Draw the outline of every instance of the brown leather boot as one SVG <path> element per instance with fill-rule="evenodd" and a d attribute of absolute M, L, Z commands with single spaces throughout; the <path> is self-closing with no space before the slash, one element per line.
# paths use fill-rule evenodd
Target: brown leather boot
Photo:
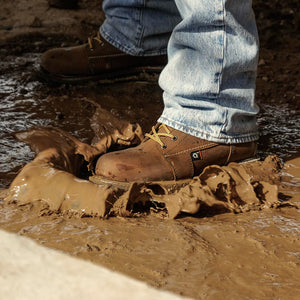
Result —
<path fill-rule="evenodd" d="M 95 172 L 98 178 L 103 178 L 107 183 L 120 182 L 143 182 L 166 181 L 175 181 L 181 179 L 188 179 L 200 174 L 205 167 L 212 164 L 224 165 L 230 162 L 242 160 L 253 156 L 256 151 L 256 142 L 252 142 L 239 144 L 220 144 L 204 140 L 190 135 L 169 127 L 163 124 L 153 127 L 151 134 L 146 134 L 146 138 L 139 146 L 120 151 L 108 153 L 98 159 Z"/>
<path fill-rule="evenodd" d="M 40 69 L 39 73 L 42 78 L 52 82 L 60 82 L 73 83 L 84 82 L 92 80 L 103 80 L 125 78 L 145 72 L 150 73 L 159 73 L 163 67 L 167 63 L 167 59 L 166 55 L 145 57 L 141 56 L 131 56 L 119 50 L 107 42 L 98 34 L 98 37 L 89 38 L 87 43 L 79 46 L 64 48 L 57 48 L 46 51 L 41 58 Z"/>

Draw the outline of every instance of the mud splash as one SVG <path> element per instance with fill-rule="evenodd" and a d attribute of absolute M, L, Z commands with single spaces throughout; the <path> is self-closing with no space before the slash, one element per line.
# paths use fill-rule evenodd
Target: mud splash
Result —
<path fill-rule="evenodd" d="M 275 209 L 251 210 L 247 213 L 239 214 L 228 213 L 215 215 L 203 207 L 197 216 L 183 215 L 175 220 L 163 220 L 152 215 L 145 216 L 141 218 L 111 218 L 107 220 L 86 217 L 78 218 L 57 212 L 49 214 L 48 205 L 39 201 L 25 205 L 12 204 L 6 205 L 0 202 L 0 227 L 13 232 L 33 238 L 42 244 L 100 264 L 146 282 L 156 287 L 172 291 L 179 294 L 197 299 L 246 299 L 250 297 L 257 299 L 298 299 L 300 287 L 299 283 L 300 239 L 299 209 L 294 206 L 283 205 Z M 286 197 L 291 190 L 295 198 L 290 198 L 290 202 L 299 205 L 300 182 L 298 176 L 300 161 L 297 159 L 287 163 L 279 174 L 283 182 L 279 186 L 279 194 L 284 193 Z M 272 180 L 277 180 L 277 174 Z M 282 184 L 287 186 L 283 189 Z"/>
<path fill-rule="evenodd" d="M 152 183 L 133 183 L 127 192 L 120 188 L 105 184 L 98 185 L 78 177 L 82 174 L 87 175 L 93 173 L 93 162 L 101 155 L 113 148 L 126 147 L 138 144 L 143 138 L 141 127 L 137 124 L 131 124 L 117 119 L 98 105 L 95 113 L 91 119 L 91 127 L 94 131 L 95 135 L 91 145 L 83 143 L 64 131 L 56 128 L 38 128 L 14 134 L 17 139 L 28 144 L 37 155 L 35 159 L 24 167 L 12 183 L 5 199 L 5 203 L 17 203 L 21 205 L 43 200 L 48 206 L 49 212 L 70 212 L 86 216 L 135 216 L 135 206 L 144 207 L 152 207 L 151 211 L 174 218 L 182 212 L 194 214 L 204 207 L 209 208 L 217 214 L 223 212 L 240 212 L 267 207 L 277 207 L 282 205 L 277 196 L 278 190 L 277 185 L 280 181 L 278 175 L 281 165 L 280 160 L 275 156 L 270 156 L 262 162 L 257 161 L 243 164 L 232 163 L 227 166 L 210 166 L 204 169 L 201 175 L 182 186 L 174 184 L 174 188 L 166 188 L 163 182 Z"/>
<path fill-rule="evenodd" d="M 278 185 L 278 197 L 282 204 L 276 209 L 255 210 L 252 206 L 250 212 L 239 214 L 231 213 L 215 214 L 214 209 L 203 205 L 196 215 L 182 213 L 174 220 L 157 218 L 159 206 L 150 208 L 156 213 L 139 218 L 91 218 L 79 213 L 82 219 L 58 212 L 50 213 L 47 202 L 38 201 L 24 205 L 13 204 L 5 205 L 2 200 L 6 193 L 0 191 L 0 228 L 29 237 L 46 246 L 51 247 L 121 272 L 156 287 L 197 299 L 299 299 L 300 228 L 299 215 L 300 198 L 299 153 L 300 140 L 299 103 L 299 14 L 295 11 L 299 1 L 276 1 L 254 0 L 254 4 L 260 33 L 261 47 L 257 83 L 256 100 L 261 109 L 258 122 L 261 135 L 258 147 L 259 156 L 263 158 L 271 154 L 276 154 L 285 161 L 284 169 L 274 176 L 282 181 Z M 14 139 L 10 133 L 17 131 L 24 131 L 37 126 L 51 126 L 61 128 L 81 141 L 90 145 L 93 137 L 89 120 L 96 107 L 85 99 L 94 100 L 118 118 L 138 122 L 147 132 L 162 112 L 161 91 L 155 82 L 136 81 L 123 83 L 81 86 L 59 86 L 54 88 L 38 82 L 32 71 L 37 64 L 41 52 L 53 47 L 70 46 L 86 41 L 87 36 L 96 32 L 103 15 L 98 0 L 81 1 L 77 11 L 65 11 L 48 8 L 47 1 L 25 0 L 16 5 L 15 1 L 2 1 L 5 15 L 0 21 L 1 30 L 0 69 L 0 112 L 1 116 L 0 139 L 0 188 L 7 188 L 25 164 L 33 160 L 34 154 L 27 145 Z M 35 19 L 43 20 L 40 28 L 30 26 Z M 82 174 L 79 167 L 80 180 L 86 179 L 91 174 Z M 79 166 L 84 159 L 79 155 Z M 134 204 L 134 211 L 138 211 L 138 205 Z M 132 212 L 130 206 L 124 210 Z M 283 205 L 288 202 L 295 206 Z"/>

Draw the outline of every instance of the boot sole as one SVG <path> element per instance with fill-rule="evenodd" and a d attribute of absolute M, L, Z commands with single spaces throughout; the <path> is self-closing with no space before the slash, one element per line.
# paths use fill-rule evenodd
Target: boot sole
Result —
<path fill-rule="evenodd" d="M 164 190 L 163 194 L 170 193 L 180 189 L 181 188 L 189 184 L 192 179 L 182 179 L 184 180 L 172 181 L 158 181 L 140 182 L 136 182 L 139 183 L 144 184 L 149 187 L 154 188 L 156 186 L 163 189 Z M 95 175 L 90 177 L 89 176 L 89 181 L 98 185 L 103 185 L 108 186 L 119 189 L 125 191 L 127 191 L 130 187 L 133 182 L 123 182 L 111 180 L 108 179 L 100 176 Z"/>
<path fill-rule="evenodd" d="M 184 179 L 176 181 L 172 180 L 173 181 L 158 181 L 140 182 L 136 182 L 139 183 L 144 184 L 149 187 L 152 188 L 156 186 L 164 189 L 164 194 L 166 194 L 174 192 L 187 185 L 191 182 L 193 178 L 188 178 L 190 179 Z M 89 177 L 89 181 L 98 185 L 103 185 L 110 186 L 114 188 L 117 188 L 124 191 L 127 191 L 130 187 L 133 182 L 122 182 L 109 179 L 96 175 Z M 259 159 L 261 158 L 253 157 L 238 162 L 236 163 L 242 164 L 246 164 L 261 160 Z"/>
<path fill-rule="evenodd" d="M 96 82 L 105 84 L 109 83 L 113 83 L 123 81 L 133 81 L 137 80 L 148 81 L 157 81 L 157 75 L 160 73 L 164 66 L 150 66 L 130 68 L 131 69 L 117 70 L 94 75 L 76 76 L 69 76 L 57 74 L 50 73 L 40 66 L 35 72 L 40 79 L 49 83 L 60 84 L 66 83 L 71 84 L 78 84 L 90 82 Z"/>

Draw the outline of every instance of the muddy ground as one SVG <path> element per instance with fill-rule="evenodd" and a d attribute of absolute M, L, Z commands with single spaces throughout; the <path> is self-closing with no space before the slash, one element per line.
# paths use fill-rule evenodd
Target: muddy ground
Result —
<path fill-rule="evenodd" d="M 219 214 L 203 211 L 194 216 L 182 214 L 176 220 L 168 220 L 149 215 L 136 218 L 81 218 L 60 214 L 42 215 L 39 205 L 16 206 L 0 204 L 0 228 L 28 236 L 45 245 L 100 264 L 129 275 L 157 287 L 175 292 L 182 295 L 200 299 L 298 299 L 300 292 L 300 214 L 295 205 L 300 205 L 299 160 L 300 131 L 299 108 L 300 88 L 299 84 L 300 48 L 299 31 L 300 27 L 299 0 L 283 1 L 254 1 L 261 42 L 259 69 L 257 81 L 257 102 L 261 109 L 258 121 L 261 134 L 259 142 L 259 155 L 263 158 L 270 154 L 277 154 L 286 164 L 282 177 L 279 197 L 283 204 L 289 202 L 295 206 L 254 210 L 240 214 L 227 213 Z M 73 87 L 64 85 L 52 87 L 38 81 L 34 72 L 42 52 L 52 47 L 79 44 L 96 31 L 103 18 L 99 1 L 91 0 L 80 1 L 78 10 L 61 10 L 49 7 L 46 0 L 22 0 L 17 2 L 0 0 L 0 98 L 0 188 L 7 188 L 20 169 L 35 156 L 29 147 L 13 138 L 12 133 L 39 125 L 51 125 L 65 130 L 84 142 L 90 143 L 93 135 L 90 129 L 90 119 L 95 111 L 91 101 L 95 101 L 118 118 L 139 123 L 146 133 L 162 111 L 161 91 L 155 77 L 111 84 L 91 84 Z"/>

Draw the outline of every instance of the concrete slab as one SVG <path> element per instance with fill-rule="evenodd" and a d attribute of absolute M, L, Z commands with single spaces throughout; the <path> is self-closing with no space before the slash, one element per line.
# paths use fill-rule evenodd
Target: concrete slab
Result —
<path fill-rule="evenodd" d="M 68 300 L 99 299 L 141 299 L 145 300 L 150 299 L 170 300 L 183 299 L 183 298 L 165 291 L 157 290 L 149 286 L 144 283 L 83 260 L 75 258 L 61 252 L 44 247 L 31 240 L 28 238 L 9 233 L 4 231 L 0 231 L 0 299 L 20 300 L 49 299 L 59 300 L 64 299 Z"/>

